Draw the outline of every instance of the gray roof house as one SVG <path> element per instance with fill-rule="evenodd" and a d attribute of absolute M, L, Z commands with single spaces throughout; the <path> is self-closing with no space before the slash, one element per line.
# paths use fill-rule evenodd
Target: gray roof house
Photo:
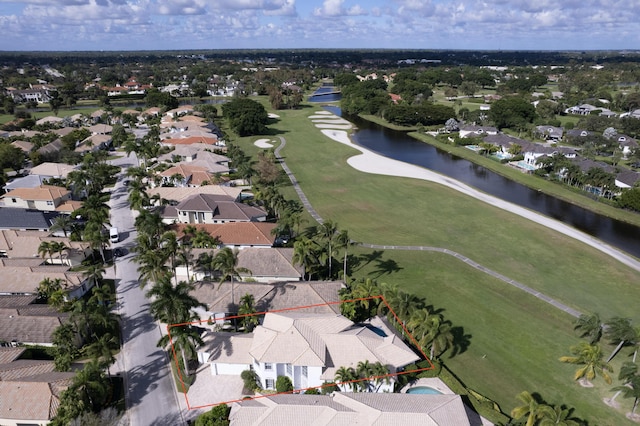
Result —
<path fill-rule="evenodd" d="M 536 126 L 535 131 L 536 134 L 541 136 L 543 139 L 551 141 L 560 141 L 563 137 L 564 130 L 562 127 L 558 127 L 547 125 L 542 125 L 540 126 Z"/>
<path fill-rule="evenodd" d="M 217 223 L 238 222 L 265 221 L 267 216 L 266 211 L 260 208 L 237 202 L 229 197 L 219 195 L 203 194 L 196 194 L 182 201 L 175 207 L 178 215 L 177 221 L 181 223 Z"/>

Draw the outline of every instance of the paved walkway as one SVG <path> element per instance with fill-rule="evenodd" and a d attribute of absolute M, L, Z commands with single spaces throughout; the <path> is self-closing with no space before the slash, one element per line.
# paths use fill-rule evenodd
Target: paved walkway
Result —
<path fill-rule="evenodd" d="M 443 253 L 454 257 L 472 267 L 521 290 L 577 318 L 583 313 L 566 305 L 524 284 L 503 275 L 484 266 L 461 254 L 445 248 L 428 246 L 406 246 L 384 245 L 361 243 L 360 245 L 367 248 L 377 249 L 394 250 L 429 251 Z M 286 140 L 280 136 L 280 144 L 274 151 L 276 157 L 292 183 L 294 188 L 305 208 L 316 221 L 322 225 L 323 219 L 313 207 L 304 193 L 294 175 L 286 164 L 280 153 L 281 149 L 286 146 Z M 452 183 L 452 179 L 446 178 Z"/>

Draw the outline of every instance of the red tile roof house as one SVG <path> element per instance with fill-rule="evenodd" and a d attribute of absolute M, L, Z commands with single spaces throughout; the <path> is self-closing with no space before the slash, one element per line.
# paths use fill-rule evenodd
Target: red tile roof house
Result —
<path fill-rule="evenodd" d="M 25 348 L 0 348 L 0 424 L 8 426 L 35 425 L 46 425 L 56 415 L 62 393 L 71 383 L 75 373 L 69 372 L 54 372 L 52 361 L 25 360 L 19 359 Z"/>
<path fill-rule="evenodd" d="M 201 224 L 193 225 L 196 229 L 205 231 L 210 235 L 220 241 L 222 247 L 227 247 L 236 248 L 240 250 L 247 248 L 270 248 L 274 245 L 275 237 L 271 232 L 278 226 L 274 223 L 260 222 L 232 222 L 223 224 Z M 171 226 L 171 230 L 175 231 L 179 238 L 184 240 L 184 231 L 189 224 L 176 224 Z"/>
<path fill-rule="evenodd" d="M 266 221 L 267 214 L 265 210 L 245 204 L 236 202 L 229 197 L 216 195 L 198 194 L 190 197 L 182 201 L 175 207 L 177 214 L 177 222 L 194 224 L 198 223 L 205 224 L 212 224 L 232 222 L 262 222 Z"/>

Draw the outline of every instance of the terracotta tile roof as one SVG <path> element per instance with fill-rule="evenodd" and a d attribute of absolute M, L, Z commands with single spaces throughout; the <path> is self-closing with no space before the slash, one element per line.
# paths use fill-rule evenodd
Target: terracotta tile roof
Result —
<path fill-rule="evenodd" d="M 218 141 L 217 137 L 193 136 L 183 138 L 173 138 L 161 140 L 163 144 L 180 145 L 189 145 L 197 143 L 209 145 L 215 145 Z"/>
<path fill-rule="evenodd" d="M 34 200 L 38 201 L 42 200 L 49 201 L 54 201 L 70 194 L 70 191 L 64 188 L 55 186 L 45 185 L 41 185 L 40 187 L 32 188 L 16 188 L 9 193 L 2 196 L 2 198 L 20 198 L 24 200 Z"/>
<path fill-rule="evenodd" d="M 204 186 L 179 188 L 175 187 L 157 187 L 148 189 L 147 192 L 150 196 L 157 194 L 162 198 L 168 200 L 180 202 L 185 199 L 197 194 L 208 194 L 225 195 L 234 200 L 238 199 L 242 189 L 235 187 L 215 185 L 208 185 Z"/>
<path fill-rule="evenodd" d="M 36 382 L 0 382 L 0 418 L 20 420 L 24 422 L 40 422 L 49 420 L 55 416 L 59 402 L 59 398 L 53 394 L 51 387 L 48 383 Z"/>
<path fill-rule="evenodd" d="M 195 228 L 204 230 L 214 237 L 218 237 L 223 244 L 229 246 L 266 246 L 270 247 L 274 244 L 275 236 L 270 232 L 278 226 L 274 223 L 260 222 L 233 222 L 222 224 L 194 224 Z M 171 229 L 175 231 L 180 239 L 183 235 L 183 231 L 189 224 L 176 224 L 171 226 Z"/>
<path fill-rule="evenodd" d="M 39 375 L 55 371 L 55 365 L 53 361 L 43 360 L 37 360 L 27 359 L 21 360 L 19 359 L 5 364 L 0 364 L 0 381 L 18 381 L 29 376 Z"/>
<path fill-rule="evenodd" d="M 68 212 L 70 213 L 82 207 L 83 203 L 80 201 L 71 200 L 67 200 L 55 208 L 57 212 Z"/>
<path fill-rule="evenodd" d="M 0 365 L 3 364 L 10 363 L 17 359 L 26 349 L 22 347 L 0 347 Z"/>

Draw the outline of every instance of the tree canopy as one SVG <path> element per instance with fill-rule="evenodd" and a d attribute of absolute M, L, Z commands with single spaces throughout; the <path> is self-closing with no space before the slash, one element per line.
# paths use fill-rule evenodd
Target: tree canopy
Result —
<path fill-rule="evenodd" d="M 237 98 L 230 102 L 226 103 L 222 106 L 223 115 L 227 118 L 232 129 L 240 136 L 245 136 L 261 134 L 265 133 L 267 129 L 266 125 L 268 122 L 268 113 L 262 104 L 253 100 L 246 98 Z"/>

